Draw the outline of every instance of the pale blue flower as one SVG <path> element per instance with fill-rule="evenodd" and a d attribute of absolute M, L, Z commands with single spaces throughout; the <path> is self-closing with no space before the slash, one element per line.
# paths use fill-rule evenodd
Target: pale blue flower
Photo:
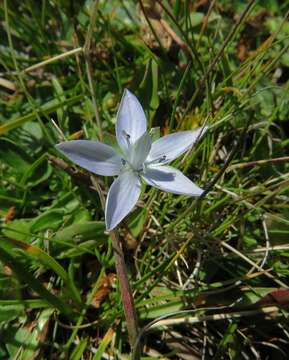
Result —
<path fill-rule="evenodd" d="M 106 201 L 105 218 L 107 230 L 112 230 L 132 211 L 141 194 L 141 180 L 150 185 L 167 192 L 192 196 L 200 196 L 204 191 L 195 184 L 178 170 L 166 165 L 190 149 L 195 142 L 205 131 L 206 127 L 201 128 L 191 131 L 184 131 L 171 134 L 160 138 L 152 143 L 151 137 L 147 129 L 146 117 L 141 105 L 136 97 L 126 89 L 117 114 L 116 131 L 117 140 L 120 150 L 116 151 L 110 146 L 97 141 L 81 140 L 62 142 L 56 146 L 65 156 L 78 165 L 96 174 L 106 176 L 118 176 L 110 187 Z"/>

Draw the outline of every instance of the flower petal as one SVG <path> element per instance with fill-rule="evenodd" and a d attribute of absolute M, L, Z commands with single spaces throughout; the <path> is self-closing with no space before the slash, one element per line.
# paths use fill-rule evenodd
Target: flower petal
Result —
<path fill-rule="evenodd" d="M 151 138 L 149 134 L 150 133 L 145 132 L 135 143 L 135 144 L 129 147 L 128 152 L 128 160 L 134 169 L 139 170 L 137 169 L 141 168 L 149 153 L 151 148 Z"/>
<path fill-rule="evenodd" d="M 119 144 L 122 149 L 126 150 L 128 147 L 128 141 L 133 144 L 146 132 L 147 124 L 145 114 L 141 105 L 137 98 L 130 92 L 126 88 L 121 100 L 117 115 L 116 132 L 117 139 Z"/>
<path fill-rule="evenodd" d="M 138 200 L 141 192 L 141 183 L 139 177 L 132 172 L 127 171 L 122 174 L 114 181 L 109 190 L 106 202 L 105 215 L 106 226 L 109 231 L 116 227 L 123 219 L 133 208 Z"/>
<path fill-rule="evenodd" d="M 170 162 L 185 152 L 191 147 L 200 136 L 204 134 L 208 127 L 203 127 L 192 131 L 186 131 L 174 133 L 160 138 L 152 144 L 151 150 L 147 159 L 147 162 L 152 162 L 164 158 L 161 162 L 163 164 Z"/>
<path fill-rule="evenodd" d="M 102 143 L 97 141 L 79 140 L 74 140 L 60 143 L 55 146 L 60 151 L 73 162 L 82 167 L 96 174 L 106 176 L 114 176 L 119 174 L 122 166 L 121 160 L 120 156 L 116 153 L 114 149 L 108 145 Z"/>
<path fill-rule="evenodd" d="M 204 191 L 195 184 L 188 178 L 178 170 L 172 167 L 168 166 L 154 166 L 152 167 L 148 167 L 142 176 L 146 183 L 159 189 L 164 191 L 169 192 L 176 194 L 182 194 L 192 196 L 200 196 Z"/>

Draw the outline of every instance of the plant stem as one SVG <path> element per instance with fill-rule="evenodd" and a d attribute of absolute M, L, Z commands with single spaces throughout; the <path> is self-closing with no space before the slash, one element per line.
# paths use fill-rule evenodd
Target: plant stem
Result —
<path fill-rule="evenodd" d="M 90 52 L 91 40 L 93 33 L 93 29 L 95 24 L 98 6 L 98 0 L 95 0 L 93 4 L 92 5 L 90 21 L 89 29 L 88 30 L 83 48 L 84 57 L 87 77 L 88 79 L 88 84 L 91 97 L 96 120 L 96 123 L 98 128 L 98 132 L 99 140 L 102 141 L 103 137 L 102 127 L 97 105 L 95 89 L 95 86 L 92 73 L 92 67 L 90 57 Z"/>
<path fill-rule="evenodd" d="M 35 64 L 28 67 L 23 70 L 24 73 L 28 73 L 41 67 L 43 67 L 47 65 L 56 61 L 61 60 L 72 55 L 74 55 L 83 52 L 83 48 L 81 47 L 77 47 L 79 48 L 76 48 L 58 55 L 52 57 L 41 62 Z"/>
<path fill-rule="evenodd" d="M 120 285 L 120 289 L 124 312 L 127 324 L 128 333 L 129 337 L 129 341 L 132 349 L 136 341 L 138 334 L 138 325 L 134 302 L 132 293 L 128 277 L 122 246 L 119 235 L 117 229 L 110 232 L 116 265 L 116 270 Z"/>

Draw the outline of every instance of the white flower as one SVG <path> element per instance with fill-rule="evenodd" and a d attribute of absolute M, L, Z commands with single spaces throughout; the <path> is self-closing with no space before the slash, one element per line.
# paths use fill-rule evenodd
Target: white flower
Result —
<path fill-rule="evenodd" d="M 106 176 L 118 176 L 110 187 L 106 201 L 105 216 L 107 230 L 111 230 L 117 226 L 126 215 L 130 213 L 140 197 L 141 191 L 141 178 L 146 183 L 161 190 L 177 194 L 182 194 L 192 196 L 200 196 L 203 191 L 177 169 L 166 165 L 188 150 L 205 131 L 206 127 L 201 128 L 191 131 L 183 131 L 165 136 L 152 143 L 151 138 L 147 130 L 147 121 L 141 105 L 136 97 L 126 89 L 117 114 L 116 135 L 120 150 L 116 151 L 110 146 L 97 141 L 79 140 L 63 142 L 57 145 L 58 149 L 67 157 L 76 164 L 96 174 Z"/>

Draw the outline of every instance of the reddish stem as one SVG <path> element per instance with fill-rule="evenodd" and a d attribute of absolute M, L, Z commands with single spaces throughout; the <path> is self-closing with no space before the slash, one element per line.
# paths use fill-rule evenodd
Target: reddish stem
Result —
<path fill-rule="evenodd" d="M 122 246 L 119 235 L 117 230 L 112 230 L 110 234 L 112 241 L 113 248 L 116 265 L 116 269 L 120 285 L 120 289 L 124 312 L 127 324 L 128 333 L 129 337 L 129 340 L 132 350 L 134 345 L 137 338 L 138 332 L 138 325 L 132 293 L 128 277 L 127 272 Z"/>

